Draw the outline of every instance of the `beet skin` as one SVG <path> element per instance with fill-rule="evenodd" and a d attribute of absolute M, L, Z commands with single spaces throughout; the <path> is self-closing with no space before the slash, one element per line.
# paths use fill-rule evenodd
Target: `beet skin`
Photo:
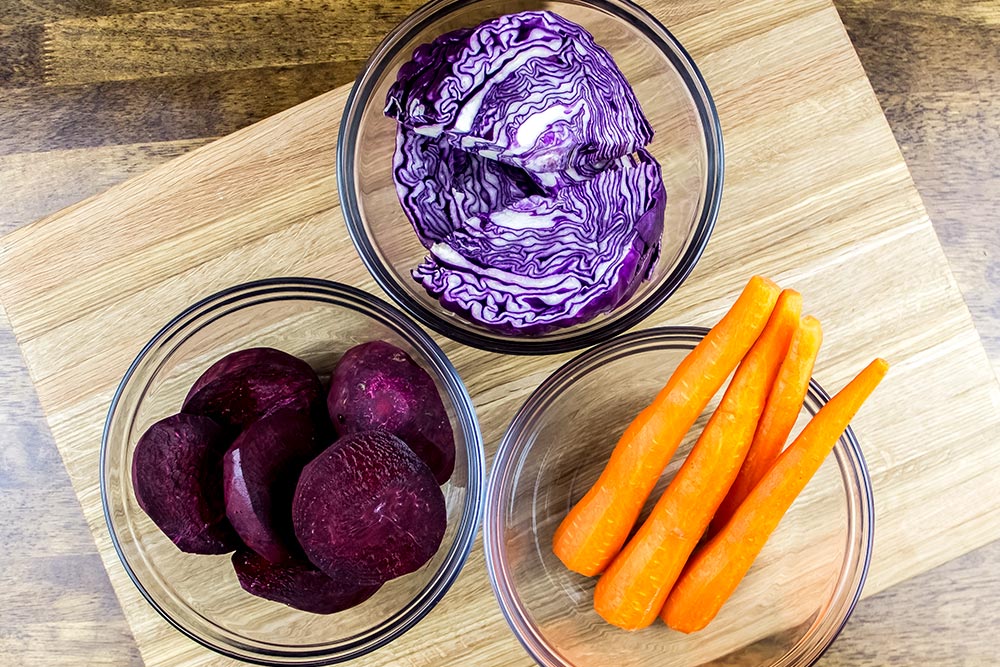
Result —
<path fill-rule="evenodd" d="M 236 434 L 258 419 L 283 408 L 290 408 L 305 411 L 313 410 L 322 397 L 322 388 L 319 378 L 308 363 L 289 354 L 270 348 L 250 348 L 227 355 L 214 364 L 195 382 L 183 404 L 182 412 L 210 417 Z"/>
<path fill-rule="evenodd" d="M 318 614 L 329 614 L 341 611 L 360 604 L 372 596 L 379 589 L 379 585 L 362 585 L 343 577 L 332 579 L 307 562 L 293 561 L 281 564 L 273 564 L 249 549 L 240 549 L 232 556 L 232 563 L 242 588 L 255 596 L 285 604 L 296 609 Z"/>

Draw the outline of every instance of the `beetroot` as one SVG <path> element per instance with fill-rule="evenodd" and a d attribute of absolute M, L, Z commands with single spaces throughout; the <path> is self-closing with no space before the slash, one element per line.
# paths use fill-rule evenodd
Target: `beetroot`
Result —
<path fill-rule="evenodd" d="M 404 351 L 386 342 L 376 340 L 353 347 L 344 354 L 333 372 L 327 402 L 330 417 L 339 435 L 382 428 L 399 437 L 429 466 L 440 485 L 448 480 L 453 472 L 455 460 L 454 436 L 442 399 L 431 376 Z"/>
<path fill-rule="evenodd" d="M 291 527 L 291 506 L 292 496 L 301 470 L 320 450 L 312 422 L 308 414 L 290 409 L 282 409 L 251 424 L 236 440 L 223 457 L 223 474 L 225 510 L 231 524 L 246 545 L 268 560 L 275 563 L 287 560 L 298 550 Z"/>
<path fill-rule="evenodd" d="M 292 517 L 295 534 L 310 561 L 325 573 L 334 577 L 345 572 L 361 583 L 378 583 L 416 570 L 428 561 L 440 546 L 446 526 L 446 510 L 443 495 L 431 471 L 401 440 L 386 431 L 368 431 L 345 436 L 314 459 L 301 473 L 293 500 Z"/>
<path fill-rule="evenodd" d="M 255 596 L 282 603 L 297 609 L 318 614 L 331 614 L 357 605 L 371 597 L 379 588 L 381 584 L 361 585 L 345 577 L 331 578 L 307 562 L 295 561 L 282 564 L 273 564 L 249 549 L 240 549 L 232 556 L 232 563 L 242 588 Z"/>
<path fill-rule="evenodd" d="M 262 364 L 284 365 L 291 368 L 301 367 L 302 361 L 296 357 L 278 349 L 265 347 L 258 347 L 241 350 L 228 354 L 211 365 L 194 383 L 185 398 L 185 403 L 204 387 L 214 381 L 227 375 L 241 372 L 247 368 Z"/>
<path fill-rule="evenodd" d="M 307 363 L 289 354 L 270 348 L 251 348 L 230 354 L 213 364 L 195 383 L 184 402 L 182 412 L 211 417 L 231 430 L 238 432 L 261 417 L 286 407 L 307 411 L 314 408 L 322 394 L 322 387 L 316 374 Z"/>
<path fill-rule="evenodd" d="M 228 444 L 222 428 L 209 418 L 195 415 L 177 414 L 155 423 L 142 435 L 133 453 L 132 472 L 133 489 L 140 506 L 152 520 L 182 551 L 203 554 L 219 554 L 231 551 L 239 545 L 239 539 L 227 520 L 224 507 L 221 460 Z"/>

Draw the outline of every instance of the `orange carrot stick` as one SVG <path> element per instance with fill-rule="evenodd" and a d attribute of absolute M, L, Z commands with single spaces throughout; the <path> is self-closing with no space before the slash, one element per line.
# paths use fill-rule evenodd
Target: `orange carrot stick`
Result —
<path fill-rule="evenodd" d="M 830 452 L 862 404 L 887 373 L 888 362 L 877 358 L 818 412 L 791 445 L 783 452 L 717 535 L 692 557 L 665 603 L 661 616 L 671 628 L 688 633 L 702 629 L 712 620 L 740 582 L 789 507 Z"/>
<path fill-rule="evenodd" d="M 792 290 L 784 290 L 781 295 L 764 330 L 736 371 L 721 401 L 686 460 L 639 530 L 605 571 L 595 588 L 594 603 L 596 611 L 608 622 L 628 630 L 646 627 L 655 620 L 669 591 L 736 476 L 751 442 L 770 389 L 799 321 L 802 297 Z"/>
<path fill-rule="evenodd" d="M 802 320 L 791 341 L 788 352 L 776 378 L 746 457 L 737 477 L 711 523 L 710 533 L 714 534 L 724 526 L 736 509 L 771 466 L 783 448 L 802 408 L 815 362 L 822 340 L 822 329 L 819 321 L 810 315 Z"/>
<path fill-rule="evenodd" d="M 553 551 L 569 569 L 590 576 L 601 573 L 624 543 L 653 487 L 684 436 L 715 393 L 751 347 L 764 327 L 779 295 L 779 288 L 767 278 L 753 276 L 728 312 L 679 365 L 651 405 L 644 409 L 625 430 L 598 480 L 566 516 L 554 534 Z"/>

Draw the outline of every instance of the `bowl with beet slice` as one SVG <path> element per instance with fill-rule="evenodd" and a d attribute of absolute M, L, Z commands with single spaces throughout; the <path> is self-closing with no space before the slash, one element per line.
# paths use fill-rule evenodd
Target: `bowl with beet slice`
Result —
<path fill-rule="evenodd" d="M 141 351 L 127 371 L 112 400 L 101 444 L 101 495 L 110 536 L 125 571 L 152 608 L 183 634 L 218 653 L 256 664 L 333 664 L 357 658 L 380 648 L 417 624 L 449 590 L 470 553 L 482 511 L 485 472 L 483 446 L 473 405 L 453 366 L 432 339 L 395 308 L 360 290 L 329 281 L 282 278 L 237 285 L 194 304 L 164 326 Z M 360 568 L 313 561 L 294 534 L 292 492 L 313 460 L 337 448 L 327 412 L 327 388 L 339 360 L 351 349 L 376 340 L 405 354 L 405 367 L 433 407 L 423 409 L 454 448 L 452 471 L 443 485 L 412 445 L 383 430 L 372 443 L 346 451 L 365 458 L 368 473 L 359 473 L 348 488 L 365 488 L 366 479 L 386 502 L 362 508 L 357 521 L 369 523 L 371 538 L 383 545 L 366 564 L 367 577 L 358 577 Z M 215 555 L 188 553 L 178 548 L 177 535 L 217 536 L 220 544 L 194 546 Z M 420 517 L 422 536 L 416 540 L 387 528 L 392 521 L 416 521 Z M 163 518 L 190 523 L 186 533 Z M 337 498 L 319 493 L 320 501 L 337 504 Z M 428 430 L 418 418 L 417 434 Z M 198 407 L 198 396 L 212 396 Z M 379 529 L 378 516 L 389 522 Z"/>

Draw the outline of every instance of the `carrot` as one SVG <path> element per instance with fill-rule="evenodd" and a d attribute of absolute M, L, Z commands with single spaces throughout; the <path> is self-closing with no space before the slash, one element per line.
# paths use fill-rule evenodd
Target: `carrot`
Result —
<path fill-rule="evenodd" d="M 886 374 L 889 365 L 884 359 L 876 359 L 821 409 L 777 460 L 738 508 L 728 523 L 690 560 L 664 605 L 661 616 L 670 627 L 688 633 L 702 629 L 712 620 L 743 578 L 766 541 L 790 506 L 830 452 L 862 404 Z"/>
<path fill-rule="evenodd" d="M 787 354 L 772 388 L 749 450 L 737 477 L 711 523 L 710 533 L 714 534 L 721 529 L 778 456 L 785 444 L 799 414 L 807 392 L 814 365 L 822 340 L 822 329 L 819 321 L 811 316 L 806 316 L 794 334 Z"/>
<path fill-rule="evenodd" d="M 648 496 L 686 433 L 711 399 L 753 344 L 765 325 L 779 294 L 779 288 L 767 278 L 753 276 L 728 312 L 683 360 L 651 404 L 640 413 L 626 429 L 597 481 L 570 511 L 556 530 L 553 541 L 553 551 L 569 569 L 588 576 L 602 572 L 624 543 Z"/>
<path fill-rule="evenodd" d="M 686 460 L 637 533 L 611 563 L 597 584 L 594 597 L 595 610 L 608 622 L 628 630 L 646 627 L 654 621 L 669 591 L 736 476 L 751 442 L 770 389 L 799 321 L 802 296 L 791 290 L 784 290 L 781 294 L 766 327 L 736 371 L 722 399 Z"/>

